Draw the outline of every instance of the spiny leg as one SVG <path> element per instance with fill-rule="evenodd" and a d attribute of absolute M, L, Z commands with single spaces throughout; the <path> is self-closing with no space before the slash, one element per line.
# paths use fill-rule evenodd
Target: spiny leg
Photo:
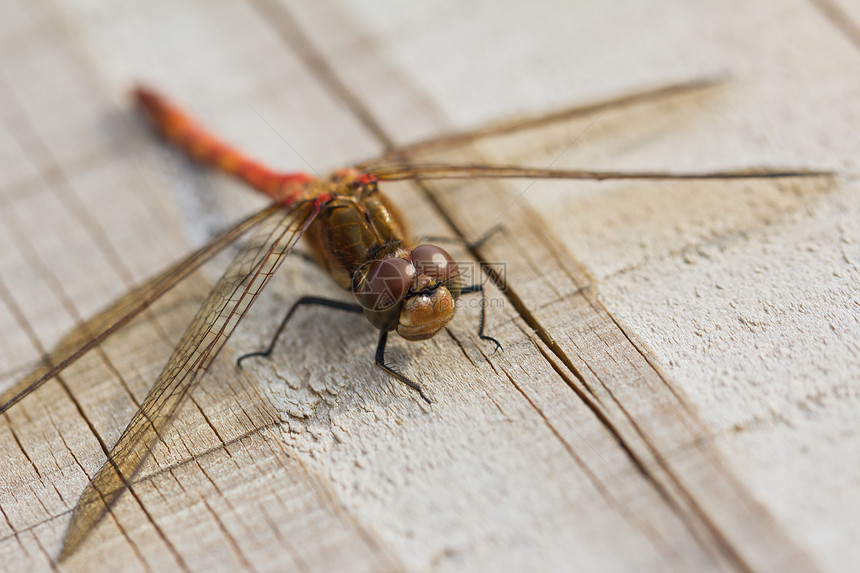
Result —
<path fill-rule="evenodd" d="M 256 356 L 269 357 L 273 351 L 278 339 L 284 330 L 287 324 L 295 312 L 300 306 L 309 305 L 313 305 L 356 313 L 363 313 L 363 307 L 357 304 L 319 297 L 311 296 L 304 296 L 297 300 L 290 308 L 279 326 L 268 347 L 264 350 L 244 354 L 237 359 L 237 366 L 241 367 L 241 362 L 247 358 Z"/>
<path fill-rule="evenodd" d="M 486 231 L 479 238 L 472 242 L 466 243 L 461 239 L 457 237 L 438 236 L 430 235 L 424 235 L 418 238 L 415 244 L 423 244 L 427 243 L 434 244 L 450 244 L 454 243 L 464 245 L 470 250 L 476 249 L 483 245 L 486 241 L 494 235 L 501 232 L 507 232 L 507 227 L 503 224 L 497 224 L 492 226 Z"/>
<path fill-rule="evenodd" d="M 490 341 L 494 343 L 496 347 L 494 353 L 503 348 L 497 339 L 484 334 L 486 302 L 486 294 L 483 285 L 479 284 L 462 288 L 461 290 L 461 294 L 467 294 L 477 292 L 481 292 L 481 303 L 478 335 L 481 340 Z"/>
<path fill-rule="evenodd" d="M 479 238 L 472 242 L 467 244 L 467 245 L 470 250 L 474 250 L 480 248 L 485 243 L 494 235 L 500 233 L 507 233 L 507 227 L 502 223 L 498 223 L 488 228 Z"/>
<path fill-rule="evenodd" d="M 375 358 L 375 364 L 383 370 L 396 378 L 400 381 L 418 392 L 418 393 L 428 404 L 432 404 L 431 400 L 425 395 L 421 386 L 395 370 L 389 366 L 385 364 L 385 359 L 384 355 L 387 342 L 388 331 L 382 330 L 379 337 Z"/>

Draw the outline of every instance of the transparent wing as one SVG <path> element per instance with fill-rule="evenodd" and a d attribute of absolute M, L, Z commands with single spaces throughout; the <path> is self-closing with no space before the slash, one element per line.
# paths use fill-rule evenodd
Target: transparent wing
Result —
<path fill-rule="evenodd" d="M 198 311 L 147 397 L 109 455 L 108 460 L 92 479 L 76 505 L 59 560 L 69 556 L 78 548 L 89 532 L 105 515 L 111 505 L 125 489 L 148 456 L 151 448 L 162 432 L 169 426 L 180 407 L 189 396 L 195 385 L 221 349 L 243 316 L 298 240 L 319 212 L 319 202 L 302 203 L 293 209 L 278 209 L 265 219 L 246 247 L 239 253 L 216 284 Z"/>
<path fill-rule="evenodd" d="M 389 151 L 380 156 L 359 163 L 355 167 L 363 171 L 371 170 L 376 166 L 411 158 L 435 151 L 445 150 L 450 151 L 459 147 L 485 138 L 526 131 L 579 117 L 600 114 L 610 110 L 671 97 L 686 93 L 714 88 L 724 83 L 727 78 L 718 76 L 707 76 L 681 82 L 648 87 L 614 96 L 606 99 L 583 103 L 537 116 L 525 117 L 493 124 L 465 132 L 457 132 L 399 147 Z"/>
<path fill-rule="evenodd" d="M 599 180 L 617 180 L 621 179 L 644 180 L 738 179 L 792 177 L 831 176 L 833 172 L 788 168 L 752 168 L 736 170 L 685 173 L 681 172 L 611 171 L 567 170 L 497 165 L 483 165 L 396 164 L 376 167 L 367 171 L 383 181 L 411 180 L 486 178 L 564 179 Z"/>
<path fill-rule="evenodd" d="M 283 208 L 278 205 L 272 205 L 248 217 L 206 245 L 174 264 L 163 272 L 120 298 L 109 307 L 77 328 L 62 340 L 51 352 L 46 360 L 48 365 L 37 369 L 28 374 L 0 395 L 0 415 L 24 397 L 55 376 L 147 308 L 163 295 L 202 265 L 249 230 Z"/>

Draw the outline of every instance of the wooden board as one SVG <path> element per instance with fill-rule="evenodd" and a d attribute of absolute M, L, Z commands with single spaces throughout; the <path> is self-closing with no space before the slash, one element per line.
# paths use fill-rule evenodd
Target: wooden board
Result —
<path fill-rule="evenodd" d="M 70 333 L 130 289 L 262 203 L 237 185 L 196 168 L 159 145 L 131 110 L 125 96 L 132 82 L 143 79 L 172 95 L 237 144 L 284 169 L 327 171 L 414 141 L 564 110 L 589 109 L 444 150 L 425 151 L 418 159 L 614 169 L 698 170 L 774 165 L 836 170 L 838 177 L 749 182 L 645 183 L 512 182 L 422 186 L 398 184 L 389 188 L 420 234 L 473 240 L 500 221 L 505 227 L 478 250 L 453 249 L 467 267 L 478 257 L 505 272 L 489 294 L 489 332 L 505 344 L 501 354 L 476 338 L 477 308 L 466 303 L 448 332 L 424 343 L 393 342 L 388 356 L 427 387 L 435 402 L 429 407 L 372 366 L 374 331 L 360 320 L 311 309 L 292 323 L 275 358 L 237 370 L 234 359 L 268 341 L 278 316 L 300 294 L 341 295 L 320 270 L 293 256 L 237 332 L 132 488 L 63 569 L 184 570 L 626 570 L 837 571 L 857 568 L 858 457 L 858 210 L 855 180 L 858 108 L 857 47 L 849 27 L 834 24 L 832 5 L 797 1 L 755 4 L 575 3 L 517 6 L 363 4 L 148 2 L 131 7 L 94 2 L 11 2 L 0 31 L 0 245 L 0 353 L 5 387 L 29 371 Z M 0 421 L 0 450 L 9 459 L 0 470 L 0 562 L 9 570 L 54 568 L 73 504 L 136 409 L 224 259 L 214 263 Z M 695 89 L 660 89 L 706 81 Z"/>

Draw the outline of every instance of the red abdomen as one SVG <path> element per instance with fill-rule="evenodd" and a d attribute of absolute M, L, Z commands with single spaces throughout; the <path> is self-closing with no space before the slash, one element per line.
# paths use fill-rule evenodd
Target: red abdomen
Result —
<path fill-rule="evenodd" d="M 158 93 L 145 87 L 137 87 L 133 93 L 136 101 L 147 115 L 167 139 L 198 161 L 214 166 L 242 180 L 255 189 L 277 200 L 288 203 L 304 184 L 311 182 L 316 178 L 304 173 L 278 173 L 251 159 L 210 134 L 193 119 Z"/>

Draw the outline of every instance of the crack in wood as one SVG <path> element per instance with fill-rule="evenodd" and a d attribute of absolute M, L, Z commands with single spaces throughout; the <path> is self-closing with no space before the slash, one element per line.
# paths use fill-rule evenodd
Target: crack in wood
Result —
<path fill-rule="evenodd" d="M 739 571 L 753 571 L 754 567 L 697 502 L 695 497 L 663 457 L 633 416 L 611 391 L 611 386 L 598 374 L 604 392 L 610 397 L 639 438 L 644 440 L 646 452 L 639 452 L 638 447 L 630 442 L 626 432 L 618 427 L 600 399 L 599 395 L 552 336 L 551 331 L 531 311 L 529 307 L 508 283 L 503 292 L 521 318 L 531 327 L 553 355 L 563 364 L 566 371 L 559 367 L 540 349 L 559 375 L 596 416 L 646 480 L 685 523 L 706 552 L 711 553 L 711 544 L 699 536 L 700 527 L 692 519 L 702 526 L 720 553 Z M 342 82 L 334 69 L 303 33 L 284 7 L 275 8 L 265 2 L 254 2 L 258 9 L 267 16 L 271 25 L 301 56 L 312 73 L 347 105 L 363 125 L 390 149 L 394 142 L 382 129 L 367 106 Z M 685 404 L 665 377 L 612 316 L 597 299 L 594 289 L 587 289 L 576 295 L 586 302 L 597 320 L 612 325 L 621 335 L 625 345 L 632 348 L 669 391 L 669 395 L 684 408 Z M 465 241 L 464 228 L 458 224 L 453 211 L 423 182 L 418 181 L 418 186 L 446 223 Z M 584 276 L 588 287 L 595 284 L 586 269 L 575 260 L 559 260 L 560 267 L 577 285 Z M 702 89 L 716 84 L 711 79 L 651 90 L 647 97 L 660 97 L 691 89 Z M 654 474 L 642 457 L 646 453 L 652 457 L 693 512 L 683 509 L 661 478 Z M 488 128 L 487 133 L 503 133 L 521 126 L 539 125 L 553 121 L 553 114 L 546 118 L 533 118 L 522 122 Z M 625 105 L 637 100 L 642 94 L 615 98 L 602 104 Z M 562 250 L 542 236 L 550 254 L 559 258 Z M 439 141 L 471 141 L 470 136 L 458 134 Z M 436 145 L 433 141 L 415 145 L 416 151 Z M 471 248 L 472 253 L 479 262 L 487 262 L 477 249 Z M 624 350 L 613 342 L 608 344 L 608 349 L 624 354 Z M 569 117 L 572 111 L 567 110 L 554 117 Z M 776 527 L 770 532 L 778 537 L 783 534 Z M 589 109 L 604 109 L 600 104 L 590 104 Z M 765 517 L 760 524 L 774 524 Z M 813 567 L 794 563 L 800 569 Z M 687 415 L 697 419 L 694 413 L 687 411 Z M 631 362 L 626 369 L 638 367 Z M 736 488 L 735 495 L 745 496 Z M 401 153 L 396 158 L 405 158 Z"/>

